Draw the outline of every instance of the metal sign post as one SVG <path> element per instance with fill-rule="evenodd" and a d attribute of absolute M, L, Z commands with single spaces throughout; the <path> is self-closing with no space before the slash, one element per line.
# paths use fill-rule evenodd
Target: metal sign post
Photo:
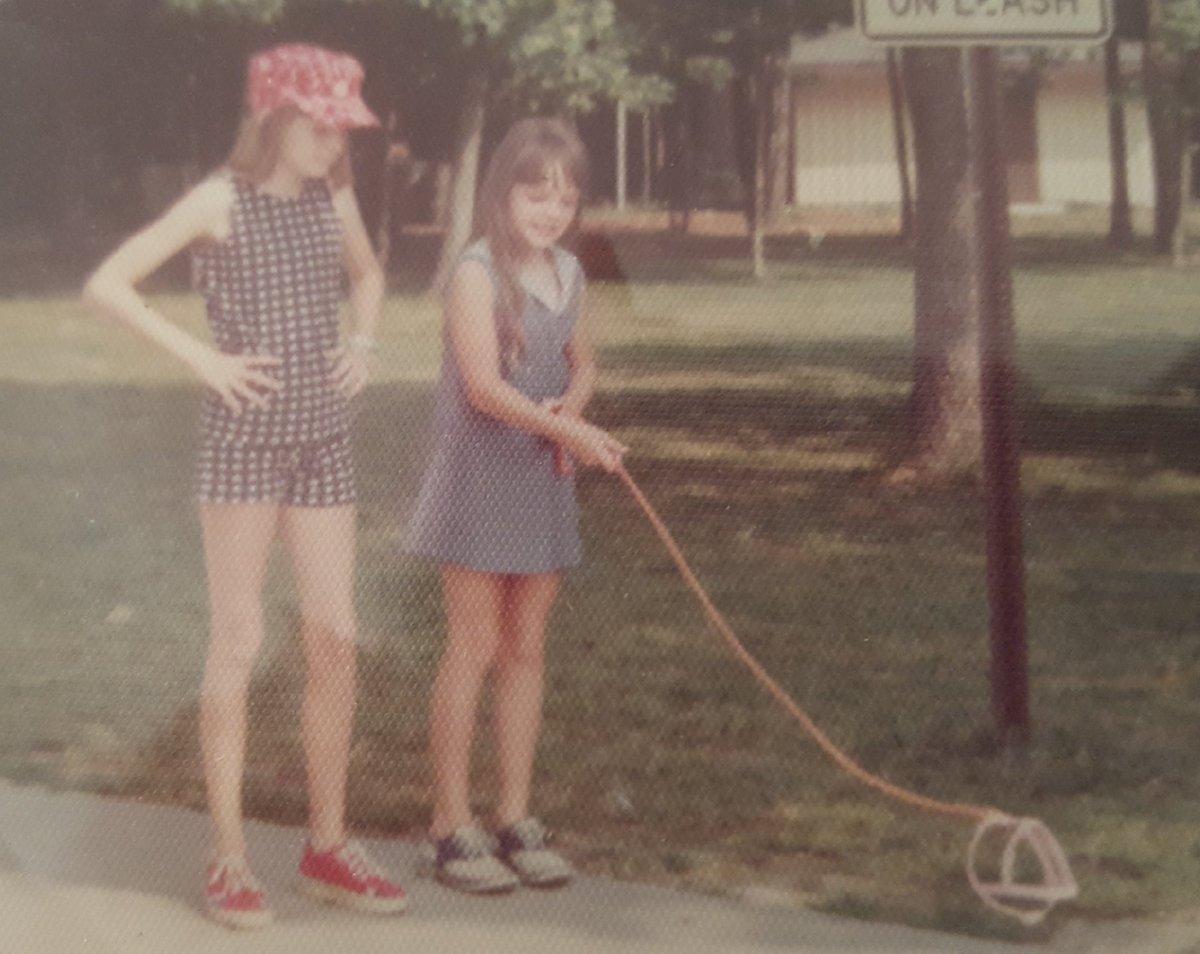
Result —
<path fill-rule="evenodd" d="M 987 575 L 991 622 L 991 704 L 999 741 L 1006 747 L 1023 745 L 1030 736 L 1025 597 L 1018 430 L 1013 407 L 1016 369 L 1006 172 L 1001 149 L 1001 116 L 995 45 L 1054 45 L 1103 42 L 1112 30 L 1111 0 L 856 0 L 858 28 L 870 40 L 891 45 L 950 45 L 963 47 L 963 91 L 967 122 L 969 174 L 974 214 L 971 239 L 973 283 L 978 288 L 982 426 L 987 518 Z"/>
<path fill-rule="evenodd" d="M 973 206 L 975 286 L 980 289 L 979 337 L 981 409 L 987 520 L 987 578 L 991 620 L 991 702 L 995 727 L 1004 746 L 1025 744 L 1030 736 L 1027 665 L 1025 591 L 1021 508 L 1019 439 L 1012 400 L 1017 380 L 1006 176 L 1000 139 L 1001 120 L 994 48 L 972 47 L 963 49 L 963 71 L 969 145 L 968 158 Z"/>

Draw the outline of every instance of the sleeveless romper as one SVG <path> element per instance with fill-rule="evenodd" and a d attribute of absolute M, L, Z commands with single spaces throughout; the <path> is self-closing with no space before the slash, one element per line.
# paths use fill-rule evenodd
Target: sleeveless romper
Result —
<path fill-rule="evenodd" d="M 472 407 L 447 331 L 443 331 L 443 354 L 433 421 L 433 448 L 419 493 L 406 546 L 413 553 L 485 572 L 523 574 L 551 572 L 580 563 L 581 553 L 574 476 L 556 473 L 554 444 L 542 437 L 511 426 Z M 528 294 L 521 318 L 525 339 L 525 356 L 514 369 L 505 372 L 506 380 L 534 402 L 562 396 L 570 381 L 570 369 L 565 352 L 578 319 L 583 273 L 575 257 L 556 247 L 553 251 L 564 305 L 557 313 L 532 294 Z M 496 282 L 487 243 L 482 241 L 467 248 L 461 259 L 482 263 Z"/>
<path fill-rule="evenodd" d="M 348 403 L 329 381 L 332 364 L 327 353 L 338 344 L 338 316 L 343 289 L 341 228 L 325 181 L 310 180 L 297 198 L 267 194 L 237 179 L 228 237 L 195 253 L 196 274 L 215 345 L 225 353 L 271 355 L 281 363 L 263 370 L 282 383 L 279 390 L 267 393 L 267 407 L 245 406 L 236 416 L 213 390 L 206 393 L 201 415 L 199 453 L 196 471 L 196 495 L 202 501 L 224 503 L 274 503 L 296 506 L 335 506 L 355 501 L 355 485 L 350 447 Z"/>

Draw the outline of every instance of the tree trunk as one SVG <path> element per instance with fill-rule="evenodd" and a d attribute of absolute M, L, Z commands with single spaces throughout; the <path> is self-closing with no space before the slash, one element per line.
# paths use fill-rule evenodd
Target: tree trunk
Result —
<path fill-rule="evenodd" d="M 1172 241 L 1182 210 L 1182 183 L 1184 140 L 1184 127 L 1181 98 L 1183 59 L 1169 44 L 1165 33 L 1163 0 L 1149 0 L 1149 31 L 1143 49 L 1143 69 L 1147 100 L 1147 109 L 1152 148 L 1155 198 L 1154 225 L 1154 243 L 1157 251 L 1167 253 L 1171 251 Z"/>
<path fill-rule="evenodd" d="M 734 86 L 735 131 L 737 138 L 737 172 L 742 188 L 742 208 L 750 244 L 750 253 L 753 276 L 760 279 L 766 277 L 765 234 L 767 223 L 770 133 L 772 110 L 769 93 L 771 80 L 767 57 L 749 51 L 738 63 L 738 74 Z"/>
<path fill-rule="evenodd" d="M 1108 240 L 1113 246 L 1123 249 L 1131 247 L 1133 243 L 1133 233 L 1128 184 L 1127 142 L 1124 103 L 1124 86 L 1119 56 L 1120 39 L 1114 34 L 1105 44 L 1105 75 L 1108 122 L 1111 180 L 1110 226 Z"/>
<path fill-rule="evenodd" d="M 769 55 L 767 64 L 770 99 L 766 154 L 767 164 L 767 180 L 765 210 L 767 225 L 774 223 L 784 208 L 792 200 L 789 194 L 791 139 L 790 79 L 786 67 L 786 60 L 778 55 Z"/>
<path fill-rule="evenodd" d="M 683 86 L 676 101 L 664 110 L 662 126 L 664 135 L 661 173 L 668 206 L 669 228 L 673 231 L 685 233 L 689 230 L 692 199 L 694 152 L 689 122 L 687 98 L 691 92 Z"/>
<path fill-rule="evenodd" d="M 1188 254 L 1187 209 L 1192 192 L 1192 170 L 1194 158 L 1194 149 L 1189 145 L 1184 150 L 1181 177 L 1181 208 L 1173 231 L 1171 244 L 1172 252 L 1172 263 L 1176 266 L 1181 266 L 1187 263 Z"/>
<path fill-rule="evenodd" d="M 913 443 L 911 460 L 893 474 L 898 479 L 942 479 L 979 471 L 982 452 L 978 315 L 983 293 L 974 267 L 976 211 L 972 198 L 961 54 L 957 48 L 906 49 L 903 63 L 910 99 L 916 167 L 915 239 L 914 354 L 912 401 Z"/>
<path fill-rule="evenodd" d="M 668 133 L 666 132 L 662 107 L 653 107 L 651 125 L 653 158 L 651 175 L 652 181 L 651 186 L 654 193 L 661 199 L 662 185 L 665 170 L 667 166 L 667 147 Z"/>
<path fill-rule="evenodd" d="M 652 137 L 651 128 L 653 112 L 647 107 L 642 109 L 640 125 L 642 143 L 641 156 L 642 160 L 641 171 L 641 192 L 640 196 L 643 206 L 649 206 L 652 198 Z"/>
<path fill-rule="evenodd" d="M 397 206 L 402 202 L 410 186 L 410 152 L 406 141 L 397 138 L 396 132 L 399 127 L 397 112 L 393 109 L 389 113 L 384 133 L 382 164 L 377 194 L 379 207 L 375 245 L 377 258 L 385 272 L 391 260 L 391 251 Z M 397 178 L 403 178 L 399 194 L 395 193 Z"/>
<path fill-rule="evenodd" d="M 767 275 L 765 244 L 768 215 L 768 192 L 771 132 L 773 113 L 771 99 L 774 78 L 769 56 L 760 56 L 756 65 L 752 94 L 754 141 L 750 195 L 747 204 L 749 216 L 748 221 L 751 238 L 752 269 L 755 279 L 764 279 Z"/>
<path fill-rule="evenodd" d="M 484 59 L 476 49 L 466 77 L 455 152 L 454 169 L 450 192 L 450 216 L 433 282 L 433 288 L 441 288 L 448 279 L 450 272 L 471 234 L 483 131 L 486 116 L 488 73 Z"/>
<path fill-rule="evenodd" d="M 615 202 L 616 209 L 621 212 L 625 209 L 627 202 L 628 171 L 627 167 L 628 153 L 628 114 L 626 105 L 623 100 L 617 100 L 616 108 Z"/>
<path fill-rule="evenodd" d="M 887 51 L 887 72 L 900 194 L 900 239 L 906 243 L 911 241 L 913 229 L 913 209 L 912 188 L 909 169 L 908 138 L 905 106 L 904 81 L 897 51 L 890 47 Z"/>

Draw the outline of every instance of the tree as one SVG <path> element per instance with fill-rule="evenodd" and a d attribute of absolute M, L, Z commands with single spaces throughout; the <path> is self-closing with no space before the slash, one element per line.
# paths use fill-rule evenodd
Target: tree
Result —
<path fill-rule="evenodd" d="M 985 292 L 974 283 L 971 232 L 977 226 L 969 179 L 969 151 L 961 51 L 954 48 L 909 48 L 903 52 L 903 66 L 910 99 L 916 167 L 913 384 L 911 406 L 914 439 L 912 458 L 892 475 L 896 480 L 941 479 L 975 471 L 980 466 L 982 446 L 978 315 L 980 298 Z"/>
<path fill-rule="evenodd" d="M 913 203 L 909 164 L 906 98 L 904 78 L 898 50 L 889 47 L 886 54 L 886 66 L 898 178 L 900 190 L 900 240 L 906 243 L 912 239 L 913 225 Z"/>
<path fill-rule="evenodd" d="M 1132 220 L 1128 184 L 1128 168 L 1127 145 L 1124 104 L 1124 86 L 1119 55 L 1121 39 L 1115 32 L 1104 45 L 1105 78 L 1110 154 L 1111 182 L 1110 223 L 1108 240 L 1115 248 L 1126 249 L 1133 244 Z"/>
<path fill-rule="evenodd" d="M 790 88 L 784 81 L 793 36 L 802 31 L 813 32 L 825 29 L 832 23 L 852 20 L 850 5 L 842 0 L 757 0 L 749 4 L 733 0 L 709 4 L 718 16 L 722 33 L 728 37 L 735 71 L 740 78 L 742 125 L 750 134 L 739 137 L 744 149 L 740 166 L 746 199 L 745 204 L 754 276 L 761 278 L 766 276 L 765 234 L 783 201 L 780 167 L 786 163 L 791 108 L 782 100 Z"/>
<path fill-rule="evenodd" d="M 345 11 L 374 8 L 396 18 L 420 12 L 430 24 L 449 24 L 457 34 L 457 47 L 441 66 L 461 77 L 447 227 L 434 283 L 441 283 L 470 232 L 480 157 L 490 107 L 505 100 L 525 110 L 572 112 L 586 111 L 601 96 L 650 103 L 665 99 L 669 88 L 655 77 L 635 74 L 628 65 L 638 38 L 618 20 L 614 0 L 322 0 L 167 0 L 178 9 L 196 12 L 211 10 L 271 23 L 304 11 Z"/>
<path fill-rule="evenodd" d="M 1123 249 L 1131 246 L 1133 242 L 1132 218 L 1128 184 L 1128 159 L 1125 111 L 1126 87 L 1119 58 L 1122 41 L 1135 39 L 1144 40 L 1146 36 L 1146 0 L 1115 0 L 1115 28 L 1104 48 L 1104 67 L 1108 122 L 1111 180 L 1110 224 L 1108 240 L 1114 247 Z"/>
<path fill-rule="evenodd" d="M 638 41 L 620 22 L 612 0 L 394 0 L 413 3 L 457 24 L 462 37 L 466 74 L 456 142 L 449 223 L 435 277 L 435 286 L 443 281 L 470 232 L 480 155 L 490 95 L 506 96 L 534 109 L 573 112 L 589 110 L 600 95 L 645 104 L 664 100 L 669 88 L 653 75 L 635 75 L 629 61 Z"/>
<path fill-rule="evenodd" d="M 158 145 L 150 140 L 148 118 L 161 114 L 164 98 L 159 88 L 143 88 L 144 80 L 128 67 L 138 53 L 137 40 L 154 11 L 148 0 L 39 0 L 11 0 L 0 7 L 0 28 L 14 49 L 6 50 L 7 107 L 13 120 L 5 149 L 22 181 L 15 196 L 28 214 L 36 210 L 51 227 L 60 256 L 83 263 L 87 255 L 86 238 L 97 218 L 114 218 L 124 227 L 137 219 L 139 210 L 137 180 L 143 155 Z M 144 108 L 130 111 L 124 105 L 136 96 Z"/>
<path fill-rule="evenodd" d="M 622 13 L 649 40 L 643 45 L 649 59 L 645 66 L 675 81 L 680 88 L 697 80 L 714 84 L 734 83 L 740 149 L 738 168 L 743 187 L 744 206 L 755 276 L 765 275 L 764 237 L 771 216 L 782 204 L 787 180 L 787 141 L 790 110 L 785 99 L 785 70 L 792 37 L 800 31 L 817 31 L 836 21 L 849 22 L 852 18 L 851 0 L 707 0 L 701 5 L 688 0 L 617 0 Z M 685 155 L 677 160 L 681 166 L 688 160 Z"/>
<path fill-rule="evenodd" d="M 1144 72 L 1152 147 L 1155 190 L 1154 239 L 1155 249 L 1166 254 L 1176 246 L 1185 202 L 1183 179 L 1185 158 L 1190 161 L 1188 145 L 1190 138 L 1188 126 L 1196 101 L 1196 66 L 1200 51 L 1200 0 L 1147 0 L 1147 27 L 1144 48 Z"/>

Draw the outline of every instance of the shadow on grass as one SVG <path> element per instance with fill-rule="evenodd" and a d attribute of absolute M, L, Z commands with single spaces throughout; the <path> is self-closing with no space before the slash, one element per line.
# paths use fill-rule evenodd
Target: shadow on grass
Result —
<path fill-rule="evenodd" d="M 130 612 L 128 591 L 142 588 L 149 603 L 136 609 L 144 643 L 136 662 L 149 668 L 176 663 L 153 639 L 154 626 L 190 642 L 193 666 L 203 644 L 204 590 L 198 528 L 190 495 L 192 447 L 199 392 L 190 388 L 32 386 L 0 384 L 0 470 L 5 604 L 14 608 L 14 633 L 104 632 Z M 878 479 L 905 439 L 906 414 L 904 398 L 801 393 L 786 386 L 639 387 L 636 376 L 628 386 L 599 395 L 593 416 L 607 427 L 645 429 L 651 442 L 670 437 L 667 448 L 650 447 L 644 460 L 631 457 L 631 468 L 655 487 L 706 485 L 774 523 L 782 536 L 801 513 L 832 529 L 851 518 L 845 507 L 814 511 L 778 490 L 789 481 L 804 481 L 808 500 L 839 500 L 854 492 L 878 496 Z M 398 607 L 396 590 L 414 584 L 411 572 L 397 570 L 398 542 L 425 459 L 431 395 L 427 385 L 374 386 L 364 399 L 356 423 L 363 540 L 384 558 L 361 567 L 365 620 L 375 632 L 388 634 L 398 608 L 435 639 L 437 596 L 426 578 L 423 591 Z M 1194 408 L 1146 405 L 1064 407 L 1033 397 L 1023 408 L 1026 452 L 1194 472 L 1200 471 L 1200 417 Z M 606 366 L 655 373 L 738 369 L 748 375 L 809 369 L 821 363 L 894 382 L 902 371 L 901 353 L 871 344 L 827 342 L 810 349 L 740 347 L 613 350 L 605 355 Z M 616 494 L 605 478 L 589 473 L 580 481 L 585 500 Z M 4 720 L 26 744 L 40 744 L 47 733 L 26 732 L 18 710 Z M 721 520 L 722 509 L 699 498 L 688 508 L 699 519 Z M 14 666 L 37 663 L 34 641 L 23 657 L 12 640 L 6 649 Z M 812 439 L 812 455 L 771 457 L 782 447 Z M 86 655 L 64 666 L 68 675 L 89 679 Z M 7 699 L 15 706 L 32 692 L 13 685 Z M 868 506 L 864 521 L 875 520 L 876 511 Z"/>
<path fill-rule="evenodd" d="M 573 241 L 590 278 L 616 282 L 700 283 L 751 280 L 749 239 L 739 234 L 715 235 L 641 230 L 593 225 Z M 814 267 L 839 272 L 863 269 L 912 269 L 912 251 L 889 234 L 812 236 L 801 233 L 769 236 L 765 249 L 774 277 L 787 278 Z M 0 257 L 0 298 L 77 292 L 89 273 L 124 236 L 115 234 L 95 237 L 77 254 L 68 259 L 56 254 L 47 240 L 9 248 Z M 1089 266 L 1099 268 L 1139 267 L 1163 262 L 1145 242 L 1131 252 L 1115 253 L 1100 236 L 1059 235 L 1015 238 L 1012 243 L 1014 268 L 1042 272 L 1070 271 Z M 440 252 L 441 232 L 426 228 L 401 231 L 394 239 L 388 271 L 390 288 L 404 292 L 424 292 L 432 278 Z M 146 286 L 153 291 L 179 291 L 190 286 L 190 271 L 186 253 L 175 257 Z"/>
<path fill-rule="evenodd" d="M 745 236 L 685 234 L 614 229 L 604 233 L 612 249 L 619 273 L 636 282 L 685 283 L 726 282 L 737 278 L 752 282 L 749 240 Z M 771 277 L 787 278 L 813 268 L 843 272 L 865 269 L 912 270 L 913 251 L 890 235 L 829 235 L 818 238 L 803 234 L 769 236 L 765 245 Z M 1085 267 L 1110 269 L 1133 268 L 1162 262 L 1147 243 L 1130 252 L 1116 252 L 1098 237 L 1062 236 L 1013 238 L 1012 259 L 1014 269 L 1045 273 L 1073 271 Z"/>
<path fill-rule="evenodd" d="M 869 398 L 835 389 L 805 393 L 754 376 L 834 368 L 892 385 L 901 380 L 901 350 L 871 342 L 823 342 L 810 348 L 702 347 L 615 350 L 604 364 L 633 378 L 598 398 L 595 416 L 606 424 L 675 435 L 701 454 L 666 452 L 638 467 L 724 610 L 779 676 L 868 763 L 907 783 L 977 798 L 999 793 L 1031 803 L 1095 791 L 1142 809 L 1144 788 L 1194 805 L 1194 778 L 1181 770 L 1178 729 L 1197 670 L 1191 617 L 1196 577 L 1159 546 L 1180 529 L 1139 529 L 1156 503 L 1143 501 L 1120 526 L 1097 508 L 1043 504 L 1066 529 L 1043 548 L 1030 588 L 1043 616 L 1039 686 L 1054 701 L 1040 745 L 1051 755 L 1020 780 L 961 746 L 978 695 L 982 623 L 977 496 L 973 491 L 888 498 L 869 460 L 886 457 L 904 428 L 904 400 L 891 391 Z M 0 592 L 12 638 L 0 644 L 0 765 L 13 774 L 197 805 L 203 800 L 195 742 L 196 696 L 205 645 L 204 581 L 188 487 L 198 391 L 194 388 L 46 387 L 0 383 L 0 534 L 5 540 Z M 788 826 L 774 811 L 791 800 L 815 811 L 846 801 L 845 783 L 787 755 L 802 743 L 739 678 L 717 644 L 693 640 L 690 605 L 654 542 L 613 481 L 590 472 L 579 483 L 591 555 L 561 602 L 576 641 L 550 672 L 544 793 L 601 870 L 663 873 L 667 858 L 700 844 L 735 858 L 780 857 L 749 833 Z M 397 556 L 395 537 L 408 515 L 427 449 L 430 387 L 395 384 L 368 390 L 354 432 L 360 475 L 360 609 L 363 683 L 352 770 L 352 818 L 359 827 L 410 831 L 426 811 L 423 710 L 442 631 L 434 574 Z M 284 573 L 274 572 L 265 595 L 273 634 L 254 684 L 246 805 L 258 815 L 295 822 L 303 818 L 303 777 L 296 733 L 302 675 L 292 595 Z M 1152 455 L 1165 466 L 1196 470 L 1196 416 L 1148 405 L 1063 407 L 1032 398 L 1026 409 L 1028 449 L 1079 455 L 1118 465 L 1129 455 Z M 867 463 L 839 469 L 816 459 L 765 463 L 754 455 L 810 437 L 863 451 Z M 90 738 L 132 740 L 129 761 L 98 753 L 82 775 L 46 752 L 76 752 Z M 639 386 L 637 374 L 708 374 L 733 367 L 749 380 L 691 388 Z M 779 496 L 781 481 L 809 483 L 804 496 Z M 845 845 L 833 845 L 830 864 L 856 865 Z M 1136 823 L 1130 821 L 1128 855 L 1139 865 Z M 1099 539 L 1107 543 L 1082 557 L 1072 548 Z M 1153 658 L 1146 645 L 1160 646 L 1175 670 Z M 911 700 L 918 680 L 930 699 Z"/>
<path fill-rule="evenodd" d="M 1194 399 L 1200 395 L 1200 346 L 1193 346 L 1176 361 L 1146 389 L 1147 396 L 1186 396 Z"/>
<path fill-rule="evenodd" d="M 0 538 L 0 602 L 7 610 L 10 637 L 0 644 L 0 762 L 8 774 L 109 791 L 123 791 L 195 805 L 203 799 L 195 747 L 196 702 L 207 631 L 206 595 L 199 528 L 191 493 L 193 442 L 201 395 L 197 388 L 2 385 L 0 389 Z M 418 613 L 430 590 L 380 592 L 379 579 L 412 589 L 411 574 L 396 578 L 390 567 L 398 558 L 390 536 L 406 510 L 420 466 L 429 411 L 428 389 L 399 385 L 367 396 L 359 410 L 360 533 L 380 559 L 360 569 L 365 684 L 378 706 L 365 706 L 364 715 L 379 730 L 364 733 L 363 745 L 385 746 L 378 733 L 404 711 L 404 726 L 420 726 L 419 699 L 406 685 L 429 668 L 430 654 L 388 654 L 388 639 Z M 268 766 L 248 775 L 247 800 L 253 811 L 292 821 L 297 810 L 295 733 L 301 671 L 292 589 L 285 561 L 276 555 L 263 598 L 275 640 L 265 649 L 254 687 L 256 711 L 268 715 L 254 760 Z M 374 819 L 412 817 L 417 796 L 403 786 L 389 794 L 373 791 L 369 802 L 385 809 L 359 813 Z M 385 745 L 414 744 L 389 729 Z"/>
<path fill-rule="evenodd" d="M 908 381 L 911 367 L 910 344 L 898 340 L 872 341 L 818 341 L 810 345 L 766 344 L 719 346 L 627 346 L 604 349 L 603 366 L 633 374 L 626 386 L 598 397 L 594 414 L 608 427 L 637 426 L 679 430 L 698 440 L 724 438 L 782 442 L 818 436 L 836 436 L 842 445 L 872 451 L 885 463 L 901 453 L 909 424 L 907 399 L 895 395 L 896 387 Z M 1022 378 L 1019 409 L 1023 448 L 1027 453 L 1064 455 L 1096 459 L 1139 458 L 1150 464 L 1190 472 L 1200 471 L 1200 409 L 1193 403 L 1174 405 L 1132 397 L 1110 404 L 1059 403 L 1052 400 L 1027 375 Z M 740 385 L 687 388 L 638 386 L 638 376 L 681 374 L 694 374 L 701 380 L 711 374 L 744 375 Z M 864 398 L 838 392 L 836 379 L 806 385 L 802 375 L 815 369 L 848 373 L 850 381 L 874 381 L 888 395 Z M 1106 346 L 1089 346 L 1099 367 L 1121 361 L 1131 346 L 1120 341 Z M 1071 347 L 1065 344 L 1039 345 L 1040 359 L 1051 364 L 1062 364 Z M 754 386 L 754 375 L 796 375 L 797 386 Z M 1190 353 L 1168 374 L 1169 381 L 1194 373 L 1195 355 Z M 833 384 L 832 393 L 820 393 L 821 383 Z"/>

